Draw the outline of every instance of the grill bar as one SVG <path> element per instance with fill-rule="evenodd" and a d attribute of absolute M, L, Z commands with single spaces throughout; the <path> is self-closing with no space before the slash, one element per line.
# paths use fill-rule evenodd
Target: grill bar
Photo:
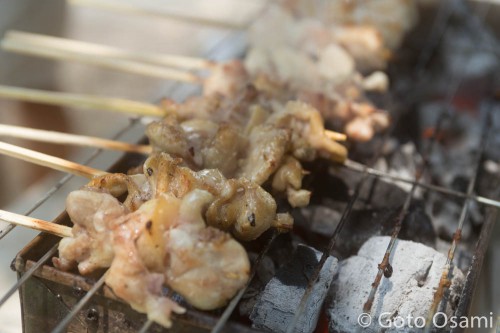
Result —
<path fill-rule="evenodd" d="M 27 271 L 23 275 L 4 295 L 0 300 L 0 307 L 27 281 L 34 273 L 38 269 L 57 252 L 57 244 L 56 244 L 46 253 L 45 253 L 43 257 L 39 260 Z"/>
<path fill-rule="evenodd" d="M 403 182 L 437 192 L 461 198 L 467 198 L 483 204 L 489 206 L 500 208 L 500 201 L 485 197 L 472 194 L 465 193 L 440 186 L 419 182 L 415 182 L 415 180 L 403 177 L 392 175 L 388 173 L 371 168 L 365 166 L 361 164 L 354 161 L 348 160 L 343 166 L 350 170 L 361 173 L 366 172 L 371 175 L 379 179 L 385 179 L 390 181 L 393 183 L 399 182 Z"/>
<path fill-rule="evenodd" d="M 433 303 L 430 310 L 425 331 L 430 333 L 432 319 L 439 305 L 445 298 L 445 293 L 449 286 L 451 276 L 451 266 L 453 261 L 457 246 L 461 238 L 463 226 L 468 216 L 468 211 L 470 199 L 466 198 L 463 203 L 458 225 L 453 237 L 452 243 L 449 249 L 446 263 L 442 273 L 439 285 L 434 295 Z M 491 124 L 492 120 L 491 113 L 492 108 L 490 107 L 487 114 L 480 143 L 479 149 L 476 160 L 474 164 L 474 171 L 467 188 L 467 194 L 471 194 L 474 190 L 480 167 L 482 158 L 486 148 L 491 128 Z"/>
<path fill-rule="evenodd" d="M 65 318 L 61 321 L 59 323 L 54 329 L 51 333 L 62 333 L 66 330 L 66 326 L 69 325 L 72 320 L 78 313 L 90 300 L 94 294 L 98 292 L 98 291 L 104 284 L 106 273 L 101 276 L 101 277 L 78 303 L 73 306 L 71 310 Z"/>

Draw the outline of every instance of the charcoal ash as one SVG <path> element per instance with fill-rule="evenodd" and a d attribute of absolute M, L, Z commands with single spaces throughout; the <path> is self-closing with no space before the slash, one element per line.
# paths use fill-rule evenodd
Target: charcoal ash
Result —
<path fill-rule="evenodd" d="M 272 332 L 286 332 L 288 326 L 292 321 L 297 310 L 302 297 L 322 255 L 319 251 L 305 245 L 300 244 L 289 262 L 280 268 L 259 296 L 250 316 L 254 328 Z M 303 313 L 297 323 L 294 332 L 312 333 L 316 327 L 323 303 L 326 297 L 334 274 L 337 268 L 337 259 L 331 256 L 326 261 L 313 288 Z"/>
<path fill-rule="evenodd" d="M 391 313 L 395 319 L 398 316 L 405 318 L 409 315 L 416 317 L 422 316 L 426 319 L 432 303 L 435 291 L 438 286 L 446 260 L 444 255 L 425 245 L 409 241 L 398 240 L 390 261 L 393 271 L 391 278 L 383 278 L 375 297 L 371 314 L 374 319 L 369 327 L 362 330 L 369 332 L 378 332 L 382 329 L 379 325 L 377 319 L 384 313 Z M 358 316 L 363 313 L 363 306 L 367 299 L 371 289 L 371 285 L 378 271 L 378 265 L 382 259 L 391 237 L 373 237 L 366 242 L 356 255 L 340 262 L 338 271 L 334 278 L 327 304 L 327 311 L 330 332 L 357 332 L 360 327 L 357 320 Z M 447 314 L 451 315 L 458 304 L 458 299 L 464 283 L 464 276 L 459 269 L 453 268 L 452 273 L 453 277 L 449 295 L 444 310 Z M 384 332 L 412 332 L 416 329 L 405 326 L 401 329 L 390 328 Z"/>

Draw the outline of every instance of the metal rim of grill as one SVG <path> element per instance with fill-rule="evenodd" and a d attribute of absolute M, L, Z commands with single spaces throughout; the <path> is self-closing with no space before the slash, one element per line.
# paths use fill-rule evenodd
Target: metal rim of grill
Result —
<path fill-rule="evenodd" d="M 397 238 L 401 224 L 414 197 L 415 190 L 419 187 L 427 191 L 441 192 L 444 196 L 459 197 L 463 200 L 461 212 L 454 238 L 451 244 L 447 261 L 447 267 L 453 264 L 455 248 L 460 239 L 461 230 L 468 213 L 468 202 L 474 200 L 487 206 L 484 222 L 477 240 L 472 261 L 466 274 L 466 281 L 456 313 L 457 317 L 468 314 L 477 280 L 494 222 L 498 217 L 498 210 L 491 206 L 499 206 L 500 202 L 493 199 L 478 200 L 474 194 L 475 184 L 483 155 L 487 145 L 491 127 L 491 119 L 486 119 L 480 144 L 477 148 L 477 158 L 474 162 L 474 174 L 469 180 L 467 192 L 458 192 L 430 184 L 421 183 L 421 176 L 429 167 L 428 158 L 436 143 L 435 139 L 443 123 L 450 119 L 451 111 L 449 107 L 442 117 L 438 117 L 434 134 L 427 143 L 423 156 L 423 162 L 418 167 L 414 179 L 406 179 L 412 186 L 398 215 L 385 257 L 381 259 L 378 275 L 373 277 L 375 279 L 370 296 L 366 301 L 364 311 L 369 312 L 379 283 L 388 264 L 388 259 L 394 248 L 394 242 Z M 349 166 L 362 174 L 337 226 L 318 264 L 292 321 L 288 327 L 287 332 L 292 332 L 303 310 L 316 279 L 331 251 L 335 246 L 337 237 L 347 221 L 363 187 L 370 178 L 391 183 L 398 181 L 392 176 L 382 172 L 374 173 L 370 168 L 382 154 L 382 148 L 391 135 L 399 119 L 395 119 L 390 129 L 385 133 L 368 166 Z M 174 316 L 177 320 L 196 320 L 200 326 L 214 333 L 225 331 L 229 327 L 250 332 L 255 330 L 230 322 L 230 318 L 254 276 L 256 269 L 278 235 L 274 233 L 267 241 L 254 264 L 246 287 L 242 289 L 216 318 L 189 311 L 184 317 Z M 31 278 L 36 277 L 46 278 L 50 273 L 51 268 L 43 265 L 57 252 L 57 239 L 54 245 L 46 249 L 44 254 L 38 261 L 23 261 L 24 251 L 19 255 L 14 263 L 19 273 L 19 281 L 4 295 L 0 295 L 0 306 Z M 451 1 L 441 1 L 425 49 L 420 53 L 415 75 L 417 83 L 425 78 L 423 74 L 433 51 L 438 45 L 445 32 L 452 10 Z M 87 293 L 73 307 L 52 332 L 62 332 L 80 310 L 84 308 L 95 294 L 113 296 L 109 289 L 103 291 L 104 280 L 102 276 L 99 280 L 85 280 L 86 284 L 77 286 Z M 27 211 L 25 215 L 31 214 L 74 176 L 68 174 L 58 182 Z M 205 56 L 210 56 L 231 47 L 235 41 L 239 39 L 239 32 L 233 32 Z M 447 97 L 447 104 L 450 104 L 461 83 L 464 73 L 458 73 L 450 84 Z M 490 7 L 489 3 L 479 15 L 471 14 L 471 24 L 480 24 Z M 131 128 L 139 119 L 133 119 L 129 125 L 114 135 L 112 139 L 117 139 Z M 0 231 L 0 241 L 13 229 L 15 225 L 9 225 Z M 151 328 L 152 322 L 146 320 L 137 332 L 146 332 Z M 103 152 L 97 149 L 84 164 L 88 164 Z M 431 312 L 436 311 L 443 298 L 437 296 Z M 493 53 L 498 54 L 498 45 L 490 43 Z M 55 220 L 63 223 L 66 218 L 63 214 Z M 166 95 L 174 94 L 177 86 L 171 91 L 167 91 Z M 40 237 L 52 237 L 50 236 L 38 236 L 34 242 L 40 241 Z M 490 108 L 488 112 L 493 112 L 487 103 L 484 108 Z"/>

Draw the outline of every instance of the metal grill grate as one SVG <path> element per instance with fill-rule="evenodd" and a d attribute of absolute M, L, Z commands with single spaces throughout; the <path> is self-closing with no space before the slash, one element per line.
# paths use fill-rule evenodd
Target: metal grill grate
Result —
<path fill-rule="evenodd" d="M 446 114 L 439 118 L 435 126 L 436 130 L 427 145 L 422 163 L 419 167 L 414 179 L 407 179 L 391 175 L 351 161 L 344 166 L 353 171 L 360 172 L 361 176 L 336 228 L 333 233 L 302 298 L 293 320 L 289 325 L 287 331 L 293 332 L 298 320 L 303 313 L 306 304 L 316 280 L 327 258 L 335 247 L 338 236 L 347 222 L 355 204 L 359 198 L 362 189 L 370 178 L 393 183 L 404 181 L 413 185 L 397 217 L 389 246 L 379 268 L 371 293 L 364 306 L 364 311 L 369 312 L 379 284 L 386 268 L 389 264 L 389 258 L 394 248 L 394 243 L 398 236 L 402 222 L 414 197 L 415 190 L 419 187 L 449 196 L 458 197 L 464 200 L 461 215 L 449 253 L 446 270 L 452 265 L 456 246 L 465 220 L 467 216 L 468 202 L 473 200 L 484 205 L 500 207 L 500 202 L 495 200 L 474 194 L 474 188 L 482 155 L 488 143 L 487 139 L 491 126 L 486 126 L 482 133 L 483 137 L 479 146 L 474 175 L 470 180 L 467 192 L 461 192 L 431 184 L 422 183 L 421 178 L 430 166 L 428 158 L 433 149 L 443 123 L 449 119 L 451 108 L 450 104 L 460 85 L 463 73 L 459 73 L 450 84 L 447 99 L 448 109 Z M 421 51 L 415 75 L 418 83 L 425 79 L 424 75 L 426 67 L 434 50 L 438 45 L 446 30 L 449 19 L 453 12 L 451 1 L 441 1 L 437 15 L 425 48 Z M 262 259 L 278 236 L 275 232 L 270 238 L 259 254 L 253 266 L 247 286 L 238 293 L 215 321 L 210 322 L 214 325 L 208 329 L 212 332 L 222 332 L 251 282 Z M 40 259 L 29 267 L 14 286 L 0 299 L 0 306 L 30 278 L 39 274 L 39 269 L 57 252 L 57 244 L 51 247 Z M 73 306 L 69 312 L 52 332 L 62 332 L 80 310 L 83 309 L 104 284 L 104 274 L 93 285 L 83 298 Z M 25 214 L 31 214 L 74 176 L 68 175 L 63 178 L 34 204 Z M 211 56 L 233 46 L 238 37 L 239 32 L 232 32 L 227 39 L 213 49 L 207 55 Z M 381 155 L 385 144 L 390 137 L 399 119 L 395 119 L 394 124 L 381 141 L 369 164 L 372 167 Z M 478 258 L 482 258 L 488 241 L 484 234 L 478 239 L 475 256 L 479 254 Z M 430 312 L 434 312 L 443 298 L 443 291 L 439 289 L 436 293 L 435 302 Z M 481 24 L 482 18 L 487 12 L 487 8 L 477 17 L 471 16 L 469 24 Z M 118 138 L 130 129 L 137 120 L 133 120 L 129 125 L 116 134 L 113 138 Z M 483 227 L 482 233 L 486 232 L 492 227 L 493 219 L 488 217 Z M 15 226 L 10 225 L 0 231 L 0 240 L 8 234 Z M 475 283 L 467 279 L 465 293 L 469 304 L 473 289 L 467 289 L 467 285 Z M 482 263 L 476 261 L 471 263 L 470 270 L 476 274 Z M 152 322 L 146 321 L 138 331 L 146 332 L 150 329 Z M 468 311 L 465 298 L 458 309 L 464 313 Z M 102 153 L 97 149 L 85 164 L 89 163 Z M 491 44 L 494 51 L 498 50 L 495 44 Z M 490 119 L 486 119 L 486 123 L 491 124 Z M 169 91 L 170 96 L 176 91 Z"/>

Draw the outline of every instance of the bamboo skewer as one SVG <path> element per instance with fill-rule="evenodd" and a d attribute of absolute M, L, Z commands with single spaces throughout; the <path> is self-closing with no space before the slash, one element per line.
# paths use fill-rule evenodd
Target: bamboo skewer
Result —
<path fill-rule="evenodd" d="M 347 139 L 347 135 L 345 134 L 329 130 L 325 130 L 324 133 L 325 131 L 326 136 L 332 140 L 337 141 L 346 141 Z"/>
<path fill-rule="evenodd" d="M 107 174 L 107 172 L 73 162 L 63 159 L 28 149 L 13 145 L 4 142 L 0 142 L 0 153 L 9 156 L 39 165 L 84 177 L 90 179 Z"/>
<path fill-rule="evenodd" d="M 6 33 L 1 45 L 8 51 L 11 45 L 16 43 L 29 44 L 33 46 L 73 52 L 77 54 L 95 57 L 106 57 L 118 60 L 125 60 L 147 64 L 168 67 L 188 69 L 207 69 L 214 66 L 214 62 L 201 58 L 176 55 L 154 53 L 138 52 L 97 44 L 62 38 L 12 30 Z"/>
<path fill-rule="evenodd" d="M 8 211 L 0 210 L 0 220 L 13 224 L 18 225 L 45 232 L 61 237 L 72 237 L 72 228 L 43 220 L 38 219 L 22 215 L 9 212 Z"/>
<path fill-rule="evenodd" d="M 52 143 L 57 144 L 66 144 L 89 147 L 114 150 L 128 152 L 146 154 L 150 154 L 152 151 L 152 147 L 148 145 L 139 145 L 94 137 L 42 130 L 24 127 L 7 125 L 0 124 L 0 136 L 12 137 L 31 140 L 35 141 Z"/>
<path fill-rule="evenodd" d="M 0 98 L 15 99 L 31 102 L 53 105 L 72 107 L 83 109 L 90 109 L 101 110 L 138 115 L 147 116 L 163 117 L 166 113 L 163 109 L 156 105 L 147 103 L 118 98 L 100 97 L 90 95 L 54 92 L 25 88 L 0 85 Z"/>
<path fill-rule="evenodd" d="M 8 51 L 59 60 L 63 60 L 74 61 L 86 64 L 94 65 L 115 70 L 164 79 L 191 83 L 198 84 L 202 84 L 202 78 L 192 73 L 162 66 L 108 56 L 96 55 L 89 54 L 83 50 L 73 50 L 69 48 L 57 48 L 49 46 L 45 46 L 40 43 L 34 43 L 7 37 L 2 42 L 2 48 Z"/>
<path fill-rule="evenodd" d="M 225 29 L 234 30 L 243 30 L 247 28 L 248 23 L 229 22 L 218 19 L 213 19 L 176 12 L 168 10 L 161 6 L 155 5 L 146 5 L 142 3 L 128 3 L 124 1 L 102 0 L 67 0 L 70 4 L 113 11 L 117 11 L 132 14 L 138 14 L 148 16 L 158 17 L 175 20 L 182 21 Z"/>

